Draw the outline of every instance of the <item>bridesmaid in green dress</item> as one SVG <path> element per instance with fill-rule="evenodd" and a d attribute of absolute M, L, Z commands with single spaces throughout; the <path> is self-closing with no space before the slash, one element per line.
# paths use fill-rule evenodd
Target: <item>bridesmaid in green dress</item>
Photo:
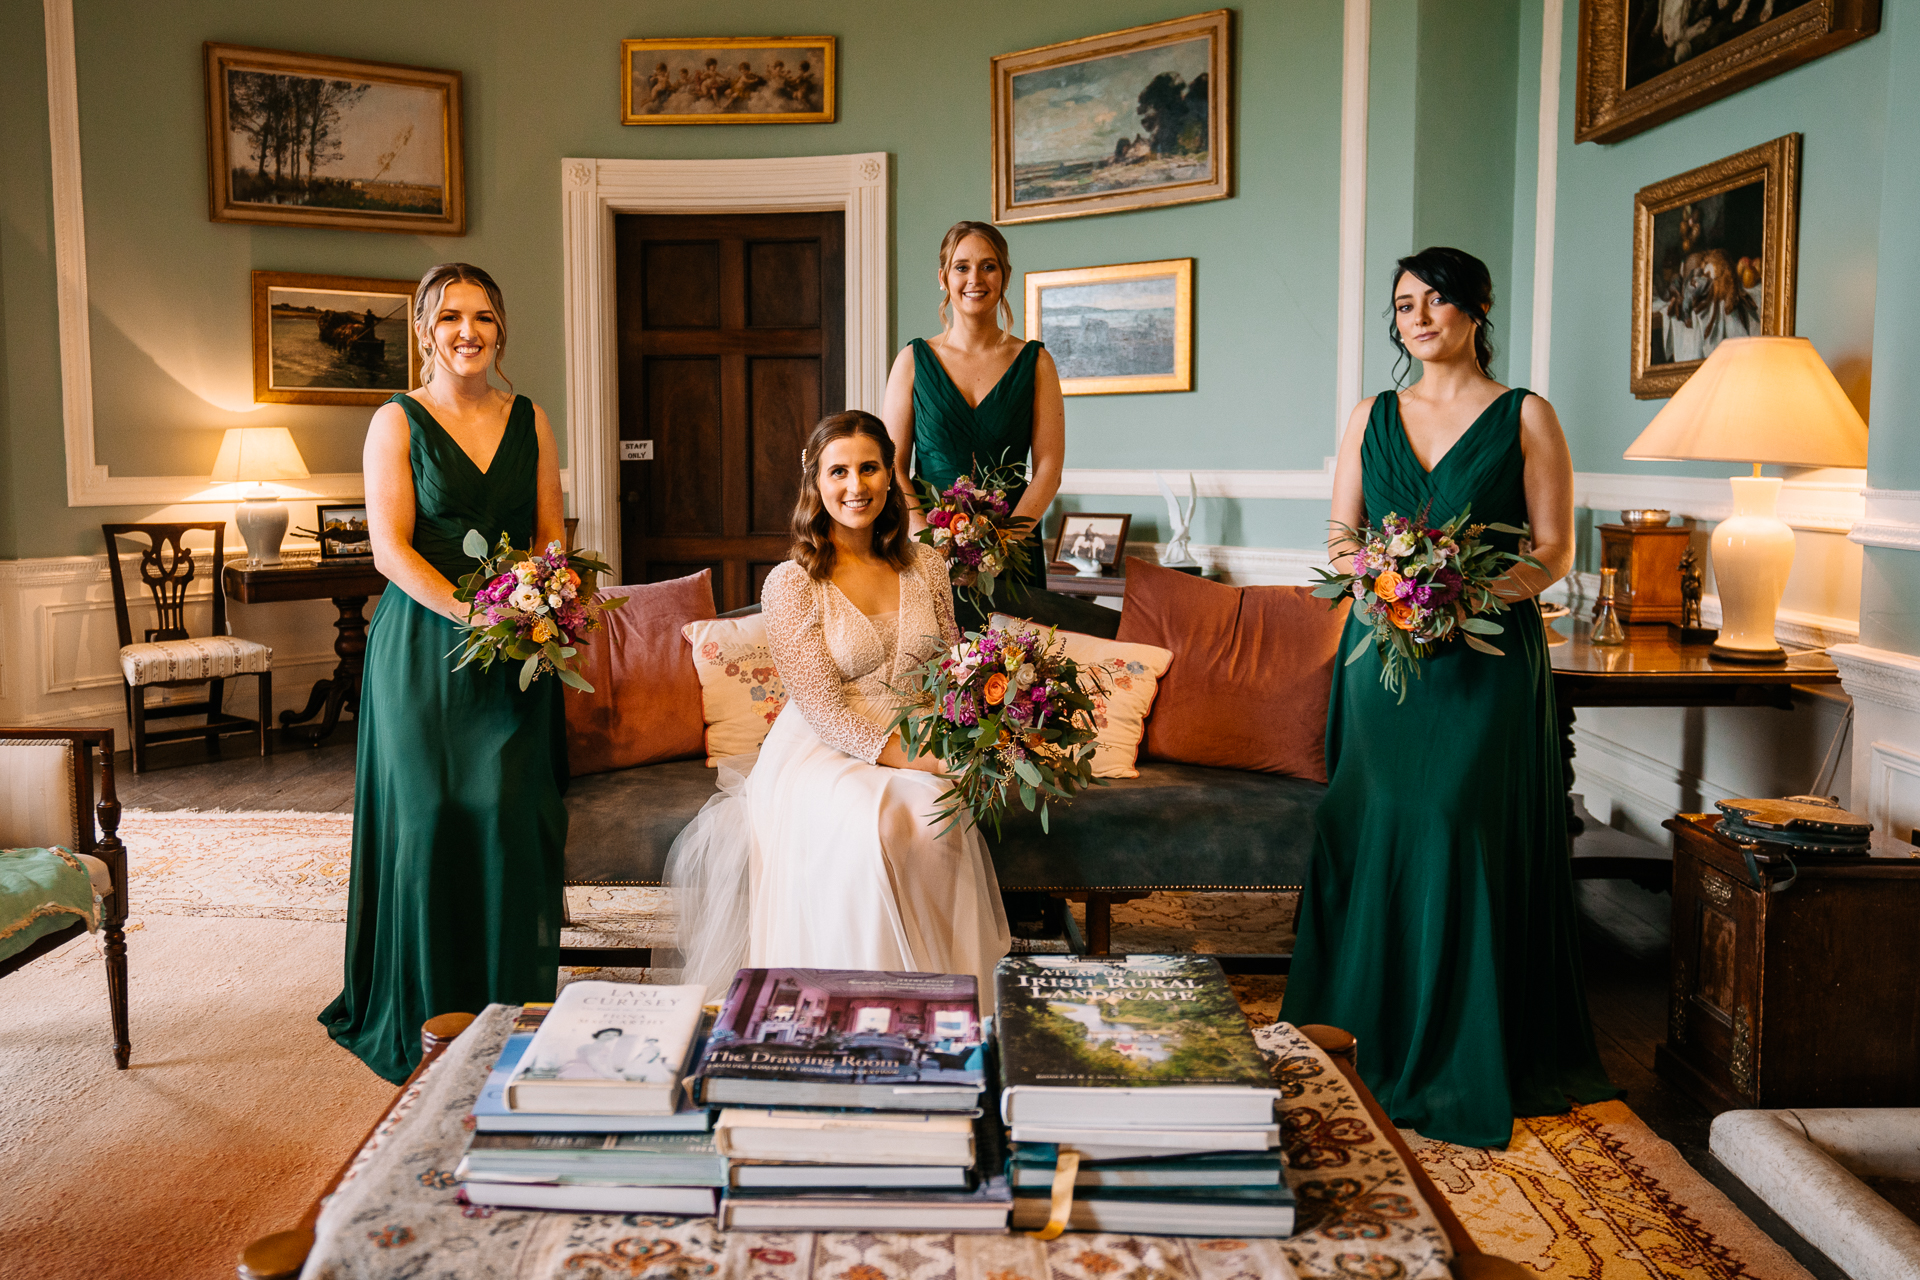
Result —
<path fill-rule="evenodd" d="M 1025 342 L 1006 331 L 1013 316 L 1005 294 L 1011 275 L 1007 243 L 998 228 L 986 223 L 963 220 L 948 230 L 940 246 L 937 276 L 943 298 L 940 311 L 944 332 L 930 340 L 916 339 L 900 352 L 889 374 L 882 414 L 895 445 L 897 479 L 909 500 L 911 531 L 927 527 L 912 482 L 915 473 L 944 491 L 960 474 L 1006 462 L 1030 462 L 1029 478 L 1011 492 L 1015 515 L 1031 519 L 1034 534 L 1058 490 L 1065 452 L 1064 407 L 1054 360 L 1039 341 Z M 1037 536 L 1025 548 L 1036 571 L 1035 584 L 1044 584 L 1045 557 Z M 986 619 L 962 600 L 956 612 L 962 630 L 978 628 Z"/>
<path fill-rule="evenodd" d="M 1569 1104 L 1618 1096 L 1599 1061 L 1584 997 L 1564 809 L 1564 789 L 1546 639 L 1536 596 L 1570 570 L 1574 555 L 1573 478 L 1567 446 L 1551 405 L 1521 388 L 1506 389 L 1488 377 L 1491 280 L 1484 263 L 1458 250 L 1434 247 L 1398 263 L 1392 294 L 1392 341 L 1422 365 L 1422 377 L 1404 393 L 1389 391 L 1359 405 L 1348 422 L 1336 470 L 1332 519 L 1352 527 L 1427 510 L 1436 525 L 1471 505 L 1473 521 L 1531 527 L 1532 555 L 1545 569 L 1515 565 L 1495 590 L 1509 604 L 1497 658 L 1454 643 L 1437 648 L 1400 703 L 1379 684 L 1379 663 L 1357 614 L 1349 617 L 1340 653 L 1366 643 L 1366 655 L 1337 673 L 1326 730 L 1329 788 L 1320 808 L 1283 1013 L 1290 1022 L 1339 1025 L 1358 1036 L 1360 1071 L 1392 1120 L 1432 1138 L 1469 1146 L 1505 1147 L 1516 1117 L 1564 1112 Z M 1336 530 L 1328 550 L 1337 561 L 1355 550 Z"/>
<path fill-rule="evenodd" d="M 515 667 L 451 669 L 456 627 L 467 611 L 453 596 L 453 582 L 476 566 L 460 549 L 469 528 L 524 548 L 564 537 L 556 451 L 547 417 L 533 402 L 489 385 L 507 337 L 500 289 L 485 272 L 465 264 L 441 264 L 426 273 L 415 296 L 414 323 L 424 362 L 421 388 L 392 397 L 372 419 L 364 451 L 368 520 L 376 566 L 390 580 L 371 622 L 357 719 L 358 751 L 344 991 L 319 1017 L 334 1038 L 387 1080 L 402 1081 L 421 1059 L 420 1024 L 431 1015 L 555 997 L 567 815 L 560 798 L 567 777 L 560 681 L 544 678 L 521 692 Z"/>

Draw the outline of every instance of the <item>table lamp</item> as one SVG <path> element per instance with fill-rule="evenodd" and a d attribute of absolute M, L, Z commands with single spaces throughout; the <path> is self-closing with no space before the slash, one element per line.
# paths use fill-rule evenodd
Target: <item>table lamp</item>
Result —
<path fill-rule="evenodd" d="M 257 486 L 236 505 L 234 519 L 244 541 L 251 561 L 263 564 L 280 564 L 280 546 L 289 523 L 289 512 L 276 491 L 267 487 L 266 481 L 307 478 L 309 473 L 286 427 L 268 428 L 227 428 L 212 473 L 213 480 L 225 482 L 255 482 Z"/>
<path fill-rule="evenodd" d="M 1794 557 L 1793 530 L 1775 514 L 1782 479 L 1760 475 L 1761 463 L 1803 467 L 1865 467 L 1867 460 L 1867 427 L 1809 340 L 1791 337 L 1748 337 L 1722 340 L 1625 452 L 1625 459 L 1750 462 L 1753 475 L 1731 478 L 1734 514 L 1717 525 L 1711 539 L 1712 564 L 1722 610 L 1721 635 L 1710 651 L 1719 658 L 1759 662 L 1783 661 L 1786 655 L 1774 637 L 1775 616 Z"/>

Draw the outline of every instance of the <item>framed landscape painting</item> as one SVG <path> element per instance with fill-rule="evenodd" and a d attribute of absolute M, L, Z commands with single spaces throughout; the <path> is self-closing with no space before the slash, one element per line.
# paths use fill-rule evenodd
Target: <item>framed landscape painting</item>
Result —
<path fill-rule="evenodd" d="M 1721 341 L 1734 336 L 1792 336 L 1795 322 L 1798 184 L 1801 134 L 1790 134 L 1640 190 L 1635 199 L 1631 392 L 1641 399 L 1671 396 Z"/>
<path fill-rule="evenodd" d="M 293 225 L 460 236 L 466 230 L 460 73 L 210 43 L 205 45 L 210 216 L 213 221 Z"/>
<path fill-rule="evenodd" d="M 417 282 L 256 271 L 252 275 L 252 324 L 255 403 L 275 403 L 378 406 L 393 394 L 418 385 L 420 355 L 412 336 L 411 307 Z"/>
<path fill-rule="evenodd" d="M 622 125 L 668 124 L 825 123 L 835 121 L 835 36 L 807 37 L 674 39 L 631 39 L 622 42 Z"/>
<path fill-rule="evenodd" d="M 1615 142 L 1877 33 L 1882 0 L 1581 0 L 1575 107 L 1575 141 Z"/>
<path fill-rule="evenodd" d="M 1043 341 L 1056 363 L 1064 395 L 1106 394 L 1192 390 L 1192 280 L 1193 258 L 1026 273 L 1026 337 Z"/>
<path fill-rule="evenodd" d="M 1000 223 L 1035 221 L 1224 198 L 1230 195 L 1230 11 L 1225 9 L 992 58 L 993 221 Z"/>

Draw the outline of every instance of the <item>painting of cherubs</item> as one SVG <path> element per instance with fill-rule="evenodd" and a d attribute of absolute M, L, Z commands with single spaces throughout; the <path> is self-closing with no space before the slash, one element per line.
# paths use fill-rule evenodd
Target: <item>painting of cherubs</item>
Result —
<path fill-rule="evenodd" d="M 631 40 L 623 42 L 623 60 L 626 72 L 622 119 L 625 124 L 708 123 L 789 123 L 828 122 L 834 120 L 834 40 L 830 37 L 747 40 Z"/>

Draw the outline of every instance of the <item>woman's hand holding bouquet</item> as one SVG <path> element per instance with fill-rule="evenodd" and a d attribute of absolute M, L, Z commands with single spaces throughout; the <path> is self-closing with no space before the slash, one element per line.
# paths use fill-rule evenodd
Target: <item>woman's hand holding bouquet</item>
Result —
<path fill-rule="evenodd" d="M 930 753 L 943 762 L 950 782 L 936 815 L 949 826 L 965 812 L 999 832 L 1001 817 L 1014 793 L 1028 811 L 1038 808 L 1042 828 L 1047 831 L 1050 801 L 1068 802 L 1087 786 L 1101 784 L 1092 774 L 1094 693 L 1103 692 L 1100 673 L 1069 660 L 1053 634 L 990 625 L 906 674 L 905 701 L 893 721 L 908 757 Z"/>
<path fill-rule="evenodd" d="M 460 579 L 454 598 L 468 605 L 468 619 L 460 624 L 461 641 L 448 656 L 461 655 L 455 670 L 477 661 L 485 671 L 497 660 L 521 661 L 519 684 L 523 691 L 542 673 L 552 671 L 563 683 L 587 693 L 593 686 L 566 664 L 577 655 L 576 640 L 601 628 L 605 611 L 624 605 L 625 597 L 603 599 L 596 593 L 596 576 L 612 570 L 591 551 L 568 551 L 556 540 L 541 553 L 513 549 L 504 532 L 491 556 L 486 539 L 476 530 L 467 531 L 462 551 L 481 562 L 477 569 Z"/>
<path fill-rule="evenodd" d="M 981 471 L 979 479 L 962 474 L 944 493 L 925 480 L 917 481 L 920 502 L 929 526 L 915 536 L 947 554 L 951 579 L 956 593 L 972 601 L 983 612 L 990 611 L 996 586 L 1001 577 L 1009 577 L 1021 591 L 1035 584 L 1036 576 L 1031 559 L 1020 552 L 1019 544 L 1028 538 L 1032 520 L 1012 515 L 1007 493 L 1024 478 L 1023 464 L 1007 463 Z"/>
<path fill-rule="evenodd" d="M 1425 509 L 1412 519 L 1389 513 L 1378 527 L 1335 525 L 1353 548 L 1351 572 L 1336 574 L 1321 569 L 1313 595 L 1337 601 L 1351 593 L 1360 619 L 1374 628 L 1369 640 L 1381 657 L 1381 684 L 1405 701 L 1408 675 L 1419 679 L 1419 664 L 1438 645 L 1459 638 L 1478 651 L 1500 656 L 1502 651 L 1482 637 L 1501 634 L 1505 628 L 1488 617 L 1510 607 L 1492 591 L 1493 583 L 1513 564 L 1543 567 L 1530 556 L 1501 550 L 1480 540 L 1486 530 L 1525 537 L 1527 530 L 1502 524 L 1470 524 L 1468 508 L 1439 528 L 1429 526 Z M 1368 649 L 1365 640 L 1346 657 L 1349 665 Z"/>

